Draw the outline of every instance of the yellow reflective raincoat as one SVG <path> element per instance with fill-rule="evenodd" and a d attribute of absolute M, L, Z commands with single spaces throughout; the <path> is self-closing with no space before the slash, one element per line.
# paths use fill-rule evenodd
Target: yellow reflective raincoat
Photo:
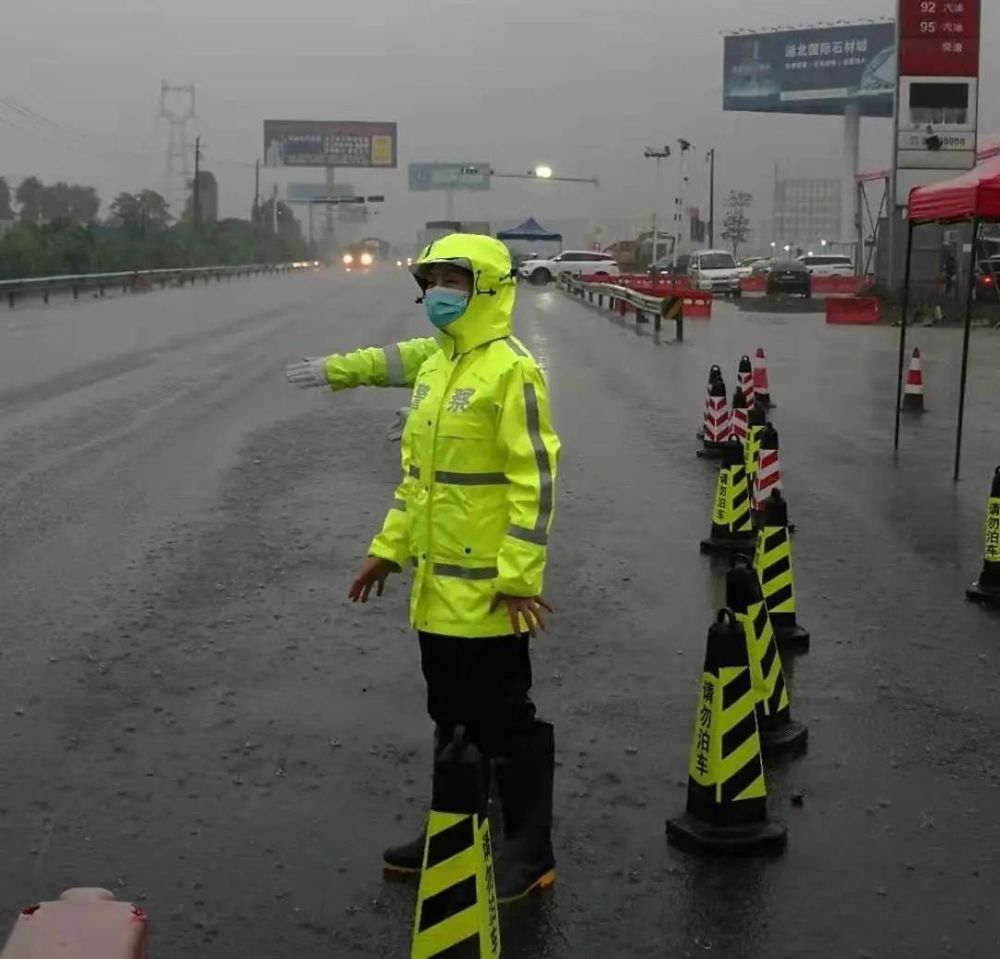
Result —
<path fill-rule="evenodd" d="M 437 338 L 442 348 L 427 360 L 418 372 L 402 442 L 403 478 L 381 531 L 372 544 L 369 553 L 403 567 L 408 561 L 414 564 L 410 622 L 420 631 L 459 637 L 503 636 L 512 631 L 505 606 L 490 614 L 489 606 L 496 593 L 528 598 L 542 594 L 548 535 L 553 518 L 554 494 L 560 444 L 551 424 L 545 380 L 533 357 L 512 334 L 511 319 L 516 294 L 509 254 L 502 243 L 489 237 L 457 234 L 441 239 L 423 251 L 413 270 L 430 263 L 455 260 L 472 265 L 475 283 L 467 310 Z"/>
<path fill-rule="evenodd" d="M 431 337 L 413 339 L 381 347 L 364 348 L 345 354 L 333 354 L 325 358 L 325 370 L 327 382 L 333 391 L 365 386 L 390 387 L 412 387 L 423 362 L 440 349 L 438 342 Z"/>

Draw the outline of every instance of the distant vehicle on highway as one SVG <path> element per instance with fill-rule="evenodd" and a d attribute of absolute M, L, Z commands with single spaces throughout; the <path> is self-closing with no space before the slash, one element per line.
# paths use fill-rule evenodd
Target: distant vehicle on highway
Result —
<path fill-rule="evenodd" d="M 768 296 L 782 294 L 799 295 L 806 299 L 811 298 L 811 275 L 805 264 L 795 259 L 775 259 L 768 262 L 768 268 L 766 274 L 766 292 Z"/>
<path fill-rule="evenodd" d="M 692 253 L 688 271 L 692 288 L 701 291 L 709 291 L 715 294 L 741 297 L 741 279 L 738 266 L 732 253 L 721 250 L 703 250 Z"/>
<path fill-rule="evenodd" d="M 797 257 L 806 267 L 812 276 L 828 277 L 835 276 L 853 277 L 855 273 L 854 263 L 850 256 L 834 254 L 822 254 L 814 255 L 810 254 Z"/>
<path fill-rule="evenodd" d="M 552 258 L 527 260 L 519 266 L 519 275 L 535 284 L 544 285 L 560 274 L 572 274 L 619 275 L 620 271 L 618 264 L 609 253 L 591 251 L 564 251 Z"/>
<path fill-rule="evenodd" d="M 390 259 L 392 250 L 391 245 L 385 241 L 371 237 L 350 245 L 341 256 L 341 262 L 348 272 L 357 271 L 366 271 L 378 263 Z"/>

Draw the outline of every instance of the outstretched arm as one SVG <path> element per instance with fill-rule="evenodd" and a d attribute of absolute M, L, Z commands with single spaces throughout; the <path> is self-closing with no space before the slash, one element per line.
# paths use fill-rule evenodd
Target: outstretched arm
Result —
<path fill-rule="evenodd" d="M 369 347 L 342 354 L 308 358 L 288 366 L 286 371 L 287 381 L 300 388 L 328 386 L 333 392 L 363 386 L 412 388 L 418 372 L 425 360 L 438 351 L 438 342 L 432 338 L 417 338 L 381 347 Z"/>

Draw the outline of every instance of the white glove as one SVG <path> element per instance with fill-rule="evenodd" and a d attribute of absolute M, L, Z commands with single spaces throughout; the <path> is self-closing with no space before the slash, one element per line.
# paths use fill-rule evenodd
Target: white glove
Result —
<path fill-rule="evenodd" d="M 300 389 L 328 386 L 325 359 L 321 357 L 308 357 L 301 361 L 290 364 L 286 367 L 286 378 L 289 383 Z"/>
<path fill-rule="evenodd" d="M 390 442 L 400 441 L 406 424 L 409 411 L 409 407 L 404 407 L 397 410 L 397 417 L 396 421 L 387 433 L 387 438 Z"/>

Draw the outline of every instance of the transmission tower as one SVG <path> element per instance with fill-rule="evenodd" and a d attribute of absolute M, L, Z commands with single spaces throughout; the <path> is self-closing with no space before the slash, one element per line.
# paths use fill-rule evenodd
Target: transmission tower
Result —
<path fill-rule="evenodd" d="M 196 118 L 196 93 L 194 85 L 171 85 L 164 80 L 161 84 L 161 107 L 159 117 L 167 121 L 168 127 L 164 189 L 164 197 L 178 216 L 183 211 L 187 187 L 192 175 L 190 164 L 191 147 L 187 125 Z"/>

